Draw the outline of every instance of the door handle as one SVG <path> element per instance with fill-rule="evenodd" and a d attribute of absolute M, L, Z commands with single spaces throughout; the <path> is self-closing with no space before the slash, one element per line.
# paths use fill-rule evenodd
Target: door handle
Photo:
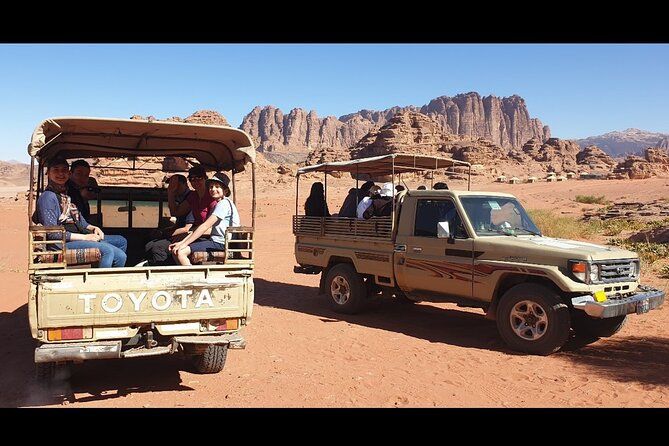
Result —
<path fill-rule="evenodd" d="M 422 247 L 414 247 L 411 249 L 415 252 L 419 252 L 418 253 L 422 252 Z"/>

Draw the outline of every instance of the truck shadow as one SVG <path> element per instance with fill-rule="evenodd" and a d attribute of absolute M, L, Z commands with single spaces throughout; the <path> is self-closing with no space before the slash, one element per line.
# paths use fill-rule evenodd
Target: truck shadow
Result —
<path fill-rule="evenodd" d="M 273 307 L 310 314 L 319 317 L 324 322 L 341 321 L 402 334 L 430 341 L 468 348 L 475 348 L 496 351 L 511 355 L 523 355 L 508 348 L 500 338 L 494 321 L 486 319 L 482 312 L 475 313 L 462 309 L 447 309 L 428 304 L 411 305 L 390 300 L 373 304 L 367 311 L 356 315 L 347 315 L 336 313 L 328 308 L 324 296 L 319 295 L 316 287 L 275 282 L 254 278 L 256 290 L 255 301 L 258 305 Z M 581 339 L 571 336 L 561 351 L 550 357 L 564 358 L 597 374 L 619 382 L 637 382 L 669 386 L 669 339 L 662 338 L 616 337 L 605 339 Z"/>
<path fill-rule="evenodd" d="M 91 402 L 130 396 L 134 393 L 194 390 L 181 384 L 180 370 L 188 370 L 188 365 L 179 358 L 171 357 L 140 358 L 131 360 L 109 360 L 91 361 L 69 367 L 69 374 L 59 376 L 48 390 L 35 381 L 34 350 L 36 345 L 30 334 L 28 319 L 27 303 L 11 313 L 6 312 L 0 313 L 0 357 L 0 407 L 46 406 L 71 402 Z"/>
<path fill-rule="evenodd" d="M 465 347 L 492 350 L 513 354 L 503 343 L 499 337 L 495 322 L 487 319 L 482 312 L 475 313 L 462 309 L 447 309 L 427 304 L 406 304 L 391 299 L 374 301 L 367 310 L 359 314 L 353 315 L 339 314 L 329 309 L 324 296 L 320 295 L 315 287 L 268 281 L 254 277 L 255 291 L 255 304 L 284 309 L 318 316 L 325 322 L 336 320 L 402 334 L 430 341 Z"/>
<path fill-rule="evenodd" d="M 594 345 L 582 345 L 578 343 L 572 349 L 564 347 L 561 357 L 572 361 L 575 366 L 587 368 L 590 372 L 594 371 L 598 377 L 614 380 L 620 382 L 636 382 L 649 385 L 669 386 L 669 339 L 660 337 L 645 337 L 616 335 L 610 338 L 601 339 Z"/>

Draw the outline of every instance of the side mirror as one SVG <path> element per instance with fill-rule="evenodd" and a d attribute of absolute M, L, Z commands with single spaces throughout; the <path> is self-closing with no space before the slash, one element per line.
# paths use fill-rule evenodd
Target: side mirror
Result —
<path fill-rule="evenodd" d="M 450 233 L 449 222 L 445 221 L 446 222 L 438 222 L 437 227 L 437 237 L 440 238 L 449 238 L 451 234 Z"/>

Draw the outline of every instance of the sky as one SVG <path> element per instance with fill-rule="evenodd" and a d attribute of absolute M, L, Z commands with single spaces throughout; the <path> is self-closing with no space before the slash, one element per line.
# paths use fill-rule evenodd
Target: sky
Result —
<path fill-rule="evenodd" d="M 316 111 L 319 117 L 344 115 L 364 109 L 381 110 L 394 106 L 423 106 L 436 97 L 470 92 L 505 97 L 517 94 L 525 99 L 530 116 L 550 126 L 552 136 L 565 139 L 580 138 L 633 128 L 669 134 L 669 44 L 189 44 L 0 44 L 0 159 L 28 162 L 27 146 L 34 128 L 44 119 L 57 116 L 86 116 L 128 118 L 135 114 L 163 119 L 174 116 L 184 118 L 198 110 L 216 110 L 236 128 L 255 106 L 274 105 L 287 114 L 293 107 Z"/>

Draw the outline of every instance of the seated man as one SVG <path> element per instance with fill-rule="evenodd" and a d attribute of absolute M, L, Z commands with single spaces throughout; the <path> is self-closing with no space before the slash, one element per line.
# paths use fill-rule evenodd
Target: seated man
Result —
<path fill-rule="evenodd" d="M 123 236 L 113 235 L 105 235 L 99 227 L 89 224 L 72 201 L 71 197 L 67 193 L 67 182 L 70 177 L 69 165 L 65 159 L 59 158 L 53 158 L 47 162 L 47 171 L 48 185 L 37 201 L 37 219 L 39 223 L 47 227 L 60 225 L 64 227 L 66 238 L 65 250 L 77 249 L 96 248 L 100 251 L 101 256 L 98 267 L 104 268 L 125 266 L 126 258 L 127 241 Z M 56 233 L 47 234 L 47 240 L 60 240 L 60 235 Z M 62 249 L 59 245 L 48 245 L 53 250 Z"/>
<path fill-rule="evenodd" d="M 370 188 L 374 186 L 374 182 L 370 181 L 366 181 L 359 189 L 353 188 L 350 189 L 340 209 L 338 216 L 341 217 L 347 217 L 352 218 L 356 217 L 356 209 L 358 205 L 360 200 L 367 196 Z"/>
<path fill-rule="evenodd" d="M 77 207 L 86 220 L 90 219 L 90 207 L 87 199 L 84 197 L 85 193 L 81 193 L 89 186 L 90 171 L 91 171 L 89 163 L 82 159 L 73 162 L 70 169 L 70 178 L 67 183 L 67 193 L 72 199 L 72 201 Z"/>
<path fill-rule="evenodd" d="M 380 197 L 380 193 L 381 189 L 378 185 L 372 185 L 369 190 L 369 195 L 364 197 L 360 202 L 357 207 L 356 214 L 357 218 L 361 219 L 365 218 L 363 214 L 372 203 L 372 200 Z"/>
<path fill-rule="evenodd" d="M 170 214 L 177 219 L 174 225 L 161 231 L 162 236 L 148 242 L 145 246 L 145 253 L 149 265 L 174 265 L 173 259 L 169 252 L 169 245 L 185 237 L 189 232 L 194 222 L 194 218 L 187 200 L 187 198 L 191 191 L 188 187 L 186 177 L 180 174 L 176 174 L 169 177 L 167 190 L 168 196 L 168 205 L 170 209 Z M 185 206 L 188 212 L 184 215 L 179 215 L 179 210 Z"/>
<path fill-rule="evenodd" d="M 363 218 L 368 219 L 372 217 L 378 217 L 389 216 L 392 214 L 393 202 L 393 192 L 392 183 L 386 183 L 380 192 L 378 197 L 371 199 L 371 203 L 367 209 L 363 213 Z"/>

